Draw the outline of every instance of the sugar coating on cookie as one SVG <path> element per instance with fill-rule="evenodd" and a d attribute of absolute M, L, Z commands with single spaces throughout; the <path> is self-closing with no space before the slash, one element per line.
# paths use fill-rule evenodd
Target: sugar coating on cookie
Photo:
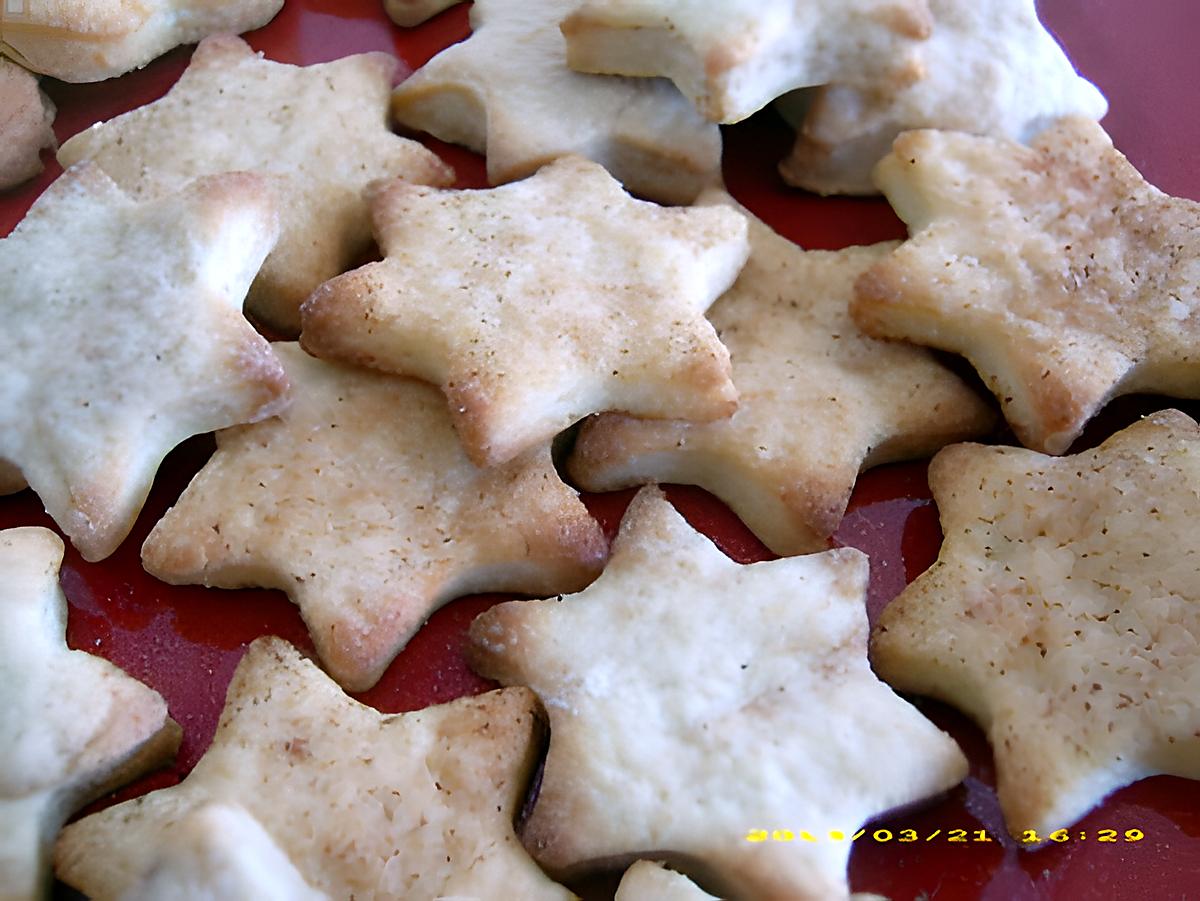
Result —
<path fill-rule="evenodd" d="M 281 237 L 252 286 L 246 309 L 278 333 L 294 337 L 299 331 L 299 305 L 320 283 L 357 263 L 371 248 L 370 221 L 363 191 L 375 178 L 402 177 L 413 182 L 450 185 L 454 172 L 423 145 L 390 132 L 387 104 L 398 62 L 382 52 L 359 54 L 312 66 L 295 66 L 264 59 L 239 38 L 223 35 L 201 41 L 181 78 L 163 98 L 81 132 L 63 144 L 58 157 L 64 166 L 90 159 L 135 197 L 152 197 L 178 190 L 197 176 L 232 171 L 251 171 L 273 177 L 280 200 Z"/>
<path fill-rule="evenodd" d="M 554 469 L 547 444 L 505 465 L 484 471 L 470 462 L 459 445 L 439 391 L 414 380 L 312 359 L 294 344 L 275 344 L 276 351 L 294 387 L 295 402 L 275 419 L 218 433 L 218 451 L 146 539 L 141 559 L 149 572 L 172 583 L 226 587 L 261 586 L 282 589 L 299 606 L 324 665 L 341 684 L 356 691 L 369 688 L 431 613 L 459 595 L 482 591 L 514 591 L 545 595 L 582 588 L 598 574 L 607 552 L 602 530 Z"/>
<path fill-rule="evenodd" d="M 0 458 L 18 470 L 86 560 L 108 557 L 130 531 L 165 453 L 189 436 L 270 416 L 287 403 L 287 378 L 267 343 L 240 312 L 247 288 L 276 240 L 276 198 L 265 179 L 242 172 L 199 179 L 180 192 L 138 203 L 92 163 L 68 170 L 43 193 L 24 219 L 0 245 L 0 303 L 6 314 L 0 334 Z M 13 488 L 13 469 L 0 479 Z"/>
<path fill-rule="evenodd" d="M 705 423 L 643 420 L 617 414 L 604 414 L 585 421 L 568 464 L 571 477 L 586 490 L 603 491 L 651 482 L 698 484 L 723 499 L 771 550 L 782 555 L 822 550 L 841 520 L 860 469 L 896 460 L 926 456 L 947 443 L 983 434 L 993 422 L 993 413 L 972 390 L 922 348 L 882 341 L 863 335 L 849 316 L 855 278 L 897 246 L 893 243 L 828 251 L 804 251 L 743 210 L 750 220 L 751 257 L 734 285 L 709 311 L 709 318 L 730 354 L 740 404 L 731 418 Z M 703 195 L 700 202 L 737 206 L 724 191 Z"/>
<path fill-rule="evenodd" d="M 1200 779 L 1200 717 L 1195 702 L 1200 686 L 1200 557 L 1191 528 L 1200 512 L 1200 428 L 1182 413 L 1168 411 L 1151 416 L 1114 435 L 1095 450 L 1057 459 L 1019 448 L 958 445 L 943 450 L 931 463 L 930 481 L 946 538 L 937 562 L 885 609 L 873 635 L 872 658 L 877 672 L 898 689 L 939 697 L 965 710 L 985 729 L 995 754 L 998 795 L 1009 830 L 1019 838 L 1031 829 L 1044 840 L 1054 830 L 1070 827 L 1112 790 L 1157 772 Z"/>
<path fill-rule="evenodd" d="M 60 538 L 48 529 L 29 527 L 0 531 L 0 871 L 4 899 L 42 899 L 50 885 L 49 860 L 54 837 L 68 817 L 87 802 L 166 762 L 177 749 L 181 734 L 160 695 L 105 660 L 66 646 L 67 602 L 57 579 L 65 548 Z"/>
<path fill-rule="evenodd" d="M 751 898 L 845 898 L 849 843 L 755 842 L 747 838 L 756 829 L 854 830 L 877 814 L 950 788 L 964 776 L 967 762 L 955 743 L 875 677 L 866 661 L 866 556 L 851 548 L 745 566 L 734 563 L 684 521 L 656 489 L 644 489 L 631 503 L 604 574 L 584 592 L 560 598 L 500 604 L 474 619 L 469 657 L 480 672 L 505 684 L 529 685 L 539 695 L 550 717 L 551 738 L 539 795 L 522 834 L 527 846 L 550 873 L 564 878 L 642 856 L 664 857 L 717 892 Z"/>
<path fill-rule="evenodd" d="M 873 166 L 889 152 L 895 136 L 908 129 L 935 128 L 1001 137 L 1027 143 L 1057 118 L 1076 114 L 1100 121 L 1107 111 L 1107 103 L 1096 87 L 1078 75 L 1060 46 L 1038 19 L 1034 0 L 928 0 L 935 21 L 931 38 L 920 48 L 925 76 L 909 85 L 882 80 L 873 84 L 832 84 L 812 89 L 804 100 L 808 105 L 790 156 L 781 163 L 780 172 L 788 183 L 824 194 L 874 194 L 879 190 L 870 177 Z"/>
<path fill-rule="evenodd" d="M 567 40 L 569 65 L 577 71 L 635 76 L 664 76 L 672 80 L 710 121 L 726 123 L 738 122 L 789 90 L 832 82 L 908 84 L 924 74 L 919 51 L 933 24 L 925 0 L 637 0 L 588 0 L 564 21 L 562 29 Z"/>
<path fill-rule="evenodd" d="M 393 181 L 376 192 L 372 205 L 377 237 L 385 259 L 325 283 L 304 305 L 302 343 L 311 353 L 426 379 L 444 390 L 452 419 L 469 457 L 480 465 L 498 465 L 539 444 L 594 411 L 621 410 L 645 417 L 708 420 L 729 416 L 737 404 L 726 351 L 703 314 L 732 283 L 749 254 L 745 217 L 728 207 L 666 208 L 630 197 L 598 164 L 565 156 L 526 180 L 489 190 L 447 191 Z"/>
<path fill-rule="evenodd" d="M 58 877 L 94 898 L 119 897 L 134 885 L 191 812 L 213 803 L 241 805 L 259 823 L 313 889 L 335 898 L 425 900 L 458 896 L 491 897 L 500 885 L 507 896 L 538 901 L 567 901 L 574 895 L 548 879 L 523 850 L 512 828 L 537 760 L 544 715 L 531 691 L 507 688 L 410 713 L 384 715 L 351 699 L 284 640 L 268 636 L 252 643 L 233 677 L 213 743 L 183 783 L 109 808 L 65 829 L 54 852 Z"/>
<path fill-rule="evenodd" d="M 578 154 L 601 164 L 633 194 L 666 203 L 691 203 L 702 188 L 720 183 L 721 137 L 717 126 L 706 121 L 668 80 L 640 79 L 581 74 L 568 69 L 560 21 L 580 4 L 577 0 L 476 0 L 471 9 L 472 36 L 437 55 L 396 89 L 391 107 L 399 122 L 486 154 L 489 183 L 500 184 L 528 176 L 544 164 L 567 154 Z"/>
<path fill-rule="evenodd" d="M 1077 117 L 1061 120 L 1027 147 L 1014 142 L 951 132 L 917 131 L 901 135 L 874 175 L 909 230 L 912 238 L 860 278 L 852 314 L 868 334 L 911 341 L 964 354 L 999 399 L 1006 417 L 1024 446 L 1049 453 L 1064 453 L 1091 417 L 1114 395 L 1143 391 L 1194 398 L 1200 388 L 1200 203 L 1163 194 L 1144 180 L 1095 122 Z"/>
<path fill-rule="evenodd" d="M 216 3 L 206 0 L 35 0 L 17 4 L 17 10 L 0 17 L 0 54 L 12 58 L 30 70 L 69 82 L 93 82 L 111 78 L 141 67 L 176 46 L 193 43 L 211 35 L 240 33 L 261 27 L 271 21 L 283 6 L 283 0 L 236 0 Z"/>

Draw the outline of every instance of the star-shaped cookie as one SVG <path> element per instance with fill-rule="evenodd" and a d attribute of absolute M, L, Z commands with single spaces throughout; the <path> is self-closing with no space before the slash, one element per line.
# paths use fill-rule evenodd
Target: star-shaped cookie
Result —
<path fill-rule="evenodd" d="M 585 422 L 569 462 L 570 475 L 588 491 L 605 491 L 653 481 L 698 484 L 722 498 L 772 551 L 784 555 L 822 550 L 841 520 L 860 469 L 895 460 L 925 456 L 946 444 L 986 432 L 994 417 L 979 397 L 924 349 L 867 338 L 854 324 L 848 311 L 856 276 L 897 246 L 891 243 L 836 251 L 804 251 L 751 216 L 751 257 L 733 287 L 710 309 L 709 318 L 730 353 L 740 404 L 731 418 L 709 423 L 643 420 L 608 413 Z M 705 193 L 700 202 L 735 204 L 724 192 Z"/>
<path fill-rule="evenodd" d="M 717 126 L 704 120 L 672 84 L 662 79 L 637 79 L 580 74 L 566 67 L 566 45 L 558 24 L 579 4 L 579 0 L 477 0 L 471 8 L 472 36 L 446 49 L 405 81 L 394 91 L 392 109 L 399 122 L 486 154 L 489 180 L 494 185 L 526 177 L 546 163 L 572 152 L 600 163 L 632 193 L 666 203 L 690 203 L 704 187 L 720 183 L 721 138 Z"/>
<path fill-rule="evenodd" d="M 143 874 L 189 813 L 209 803 L 238 804 L 258 821 L 311 887 L 334 898 L 403 898 L 412 901 L 456 897 L 507 897 L 541 901 L 566 901 L 574 896 L 548 879 L 524 851 L 512 829 L 538 758 L 543 716 L 535 696 L 525 689 L 505 689 L 410 713 L 386 716 L 349 698 L 314 665 L 279 638 L 259 638 L 250 647 L 234 675 L 213 743 L 183 783 L 115 806 L 72 824 L 63 833 L 54 852 L 58 877 L 94 898 L 120 897 Z"/>
<path fill-rule="evenodd" d="M 823 194 L 871 194 L 879 191 L 870 177 L 873 166 L 890 151 L 895 136 L 908 129 L 935 128 L 982 134 L 1026 142 L 1059 117 L 1079 114 L 1099 121 L 1105 115 L 1108 105 L 1096 87 L 1078 75 L 1056 40 L 1039 22 L 1034 0 L 929 0 L 935 23 L 932 35 L 923 48 L 926 76 L 911 84 L 834 84 L 812 89 L 808 110 L 790 157 L 781 164 L 781 173 L 787 182 Z"/>
<path fill-rule="evenodd" d="M 50 186 L 8 238 L 0 240 L 0 304 L 5 316 L 0 334 L 0 459 L 16 467 L 87 560 L 99 560 L 112 552 L 133 526 L 163 455 L 188 436 L 273 415 L 286 401 L 287 378 L 267 343 L 240 313 L 245 292 L 277 236 L 275 199 L 268 183 L 256 175 L 237 173 L 199 179 L 181 192 L 140 203 L 128 196 L 94 164 L 72 168 Z M 0 473 L 4 488 L 14 487 L 11 469 Z"/>
<path fill-rule="evenodd" d="M 299 333 L 299 305 L 320 283 L 360 261 L 372 244 L 364 189 L 373 179 L 396 176 L 424 184 L 450 184 L 454 173 L 428 149 L 389 131 L 387 107 L 397 60 L 384 53 L 361 54 L 303 68 L 264 59 L 239 38 L 223 34 L 200 42 L 185 73 L 162 99 L 84 131 L 64 143 L 57 158 L 66 166 L 88 158 L 97 162 L 123 189 L 140 198 L 178 190 L 197 176 L 228 171 L 253 171 L 277 177 L 282 227 L 279 242 L 256 279 L 247 302 L 248 310 L 275 330 L 293 336 Z"/>
<path fill-rule="evenodd" d="M 948 132 L 905 132 L 875 171 L 876 179 L 911 232 L 911 239 L 861 278 L 852 312 L 859 325 L 871 335 L 909 340 L 961 353 L 974 365 L 1000 401 L 1004 413 L 1023 445 L 1049 453 L 1064 453 L 1094 413 L 1112 396 L 1142 391 L 1197 397 L 1200 388 L 1200 203 L 1165 195 L 1146 182 L 1094 121 L 1076 117 L 1059 121 L 1028 147 L 1009 141 Z"/>
<path fill-rule="evenodd" d="M 967 762 L 955 744 L 874 676 L 867 663 L 866 556 L 851 548 L 745 566 L 734 563 L 689 527 L 657 491 L 646 489 L 633 500 L 603 575 L 583 593 L 563 598 L 502 604 L 477 617 L 470 630 L 472 663 L 486 676 L 534 688 L 549 712 L 551 737 L 540 793 L 522 836 L 534 855 L 554 875 L 569 876 L 598 865 L 650 856 L 669 859 L 728 897 L 762 899 L 845 898 L 849 842 L 751 842 L 746 835 L 757 827 L 851 832 L 880 812 L 950 788 L 964 776 Z"/>
<path fill-rule="evenodd" d="M 0 532 L 0 894 L 8 901 L 40 899 L 49 888 L 49 857 L 54 838 L 70 814 L 86 802 L 167 761 L 177 749 L 181 735 L 161 696 L 103 659 L 66 647 L 67 602 L 57 579 L 65 547 L 57 535 L 43 528 L 18 528 Z"/>
<path fill-rule="evenodd" d="M 0 55 L 10 57 L 32 71 L 70 82 L 93 82 L 115 77 L 144 65 L 176 46 L 194 43 L 209 35 L 242 33 L 266 25 L 284 5 L 281 0 L 107 0 L 18 0 L 7 3 L 4 15 L 0 15 Z"/>
<path fill-rule="evenodd" d="M 602 532 L 573 491 L 556 476 L 547 444 L 501 467 L 481 471 L 465 458 L 438 390 L 417 381 L 313 359 L 292 343 L 274 346 L 294 386 L 294 404 L 275 419 L 217 434 L 218 451 L 148 537 L 141 555 L 148 572 L 169 582 L 224 587 L 262 586 L 282 589 L 298 604 L 323 663 L 341 684 L 355 691 L 369 688 L 433 610 L 456 597 L 478 591 L 513 591 L 544 595 L 583 587 L 598 574 L 608 550 Z"/>
<path fill-rule="evenodd" d="M 468 456 L 479 465 L 497 465 L 540 443 L 592 412 L 620 410 L 644 417 L 710 420 L 730 415 L 736 405 L 727 352 L 702 314 L 733 281 L 748 256 L 745 217 L 728 208 L 665 208 L 629 197 L 602 167 L 577 157 L 563 157 L 524 181 L 489 190 L 443 191 L 396 181 L 377 192 L 372 204 L 376 235 L 386 259 L 327 282 L 304 304 L 302 344 L 312 353 L 418 377 L 441 386 Z"/>
<path fill-rule="evenodd" d="M 789 90 L 832 82 L 908 84 L 922 76 L 921 45 L 931 32 L 931 16 L 925 0 L 689 0 L 588 0 L 561 25 L 567 41 L 569 66 L 581 72 L 670 78 L 710 121 L 728 123 L 740 121 Z"/>
<path fill-rule="evenodd" d="M 52 127 L 56 110 L 53 104 L 39 88 L 36 76 L 0 56 L 0 191 L 15 186 L 40 173 L 43 168 L 40 156 L 41 150 L 56 148 L 57 142 Z"/>
<path fill-rule="evenodd" d="M 1150 774 L 1165 773 L 1200 779 L 1200 574 L 1192 528 L 1200 512 L 1200 427 L 1181 413 L 1166 410 L 1128 427 L 1094 450 L 1059 459 L 1018 448 L 959 445 L 941 451 L 928 474 L 946 538 L 937 562 L 885 609 L 873 635 L 872 656 L 877 671 L 898 689 L 936 696 L 965 710 L 986 730 L 995 755 L 999 799 L 1010 831 L 1019 838 L 1032 829 L 1043 841 L 1052 831 L 1071 826 L 1110 791 Z"/>

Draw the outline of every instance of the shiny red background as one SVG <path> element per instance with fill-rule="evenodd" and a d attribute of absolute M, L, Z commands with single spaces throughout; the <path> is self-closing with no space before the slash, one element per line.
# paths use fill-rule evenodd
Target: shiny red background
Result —
<path fill-rule="evenodd" d="M 942 705 L 921 702 L 922 710 L 958 739 L 973 761 L 967 782 L 936 803 L 880 821 L 894 833 L 913 828 L 923 837 L 941 829 L 940 839 L 906 844 L 859 839 L 851 859 L 852 886 L 898 899 L 1162 899 L 1200 896 L 1200 783 L 1168 777 L 1151 778 L 1116 793 L 1074 828 L 1072 841 L 1033 852 L 1017 848 L 1006 836 L 994 793 L 991 754 L 979 729 Z M 171 588 L 143 573 L 137 556 L 141 540 L 213 450 L 210 437 L 192 439 L 167 459 L 135 531 L 112 558 L 88 565 L 69 547 L 61 578 L 71 606 L 68 643 L 107 657 L 163 693 L 186 735 L 175 767 L 144 779 L 114 796 L 122 798 L 176 782 L 190 770 L 212 737 L 228 680 L 247 643 L 261 634 L 277 634 L 312 649 L 296 610 L 280 592 Z M 1200 35 L 1200 11 L 1191 0 L 1045 0 L 1038 5 L 1044 20 L 1063 42 L 1080 71 L 1099 85 L 1112 104 L 1105 124 L 1120 149 L 1156 184 L 1168 192 L 1200 200 L 1200 56 L 1193 50 Z M 820 199 L 785 188 L 774 166 L 790 145 L 789 131 L 768 111 L 726 131 L 726 181 L 735 196 L 784 234 L 809 248 L 831 248 L 904 236 L 903 227 L 881 200 Z M 247 38 L 272 59 L 305 65 L 371 49 L 392 52 L 414 69 L 442 47 L 467 35 L 466 7 L 456 8 L 415 30 L 397 29 L 382 14 L 379 0 L 291 0 L 274 22 Z M 862 476 L 835 542 L 860 547 L 872 556 L 869 612 L 872 616 L 936 557 L 941 534 L 921 463 L 885 467 Z M 375 688 L 359 697 L 386 712 L 414 709 L 490 687 L 467 669 L 460 651 L 469 620 L 502 596 L 475 596 L 454 602 L 433 616 Z M 162 96 L 185 66 L 191 50 L 185 47 L 120 80 L 85 86 L 46 84 L 59 109 L 56 131 L 61 141 L 84 127 Z M 696 488 L 675 487 L 667 493 L 688 519 L 737 560 L 748 562 L 770 554 L 720 502 Z M 1080 443 L 1093 444 L 1142 413 L 1170 403 L 1155 397 L 1116 401 Z M 49 157 L 46 174 L 21 189 L 0 194 L 0 234 L 6 234 L 59 169 Z M 36 524 L 53 527 L 35 496 L 27 492 L 0 500 L 0 528 Z M 482 160 L 469 153 L 431 140 L 431 145 L 458 169 L 461 186 L 484 186 Z M 631 492 L 585 498 L 611 536 Z M 1098 844 L 1098 829 L 1141 829 L 1147 838 L 1137 843 Z M 943 839 L 953 829 L 987 830 L 993 841 L 954 844 Z M 603 897 L 613 880 L 599 880 L 586 894 Z"/>

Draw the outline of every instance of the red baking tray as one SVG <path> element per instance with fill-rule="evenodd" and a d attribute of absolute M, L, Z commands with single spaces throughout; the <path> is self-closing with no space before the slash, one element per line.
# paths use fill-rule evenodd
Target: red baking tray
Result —
<path fill-rule="evenodd" d="M 958 739 L 972 760 L 969 779 L 936 803 L 873 823 L 855 845 L 850 866 L 852 887 L 901 899 L 1163 899 L 1200 897 L 1200 783 L 1169 777 L 1150 778 L 1116 793 L 1072 829 L 1068 840 L 1033 852 L 1017 847 L 1005 834 L 995 795 L 991 753 L 979 729 L 943 705 L 918 701 L 924 712 Z M 70 603 L 69 644 L 108 658 L 163 693 L 185 733 L 176 764 L 121 791 L 98 806 L 178 782 L 192 767 L 211 739 L 229 678 L 249 641 L 273 633 L 312 649 L 296 609 L 279 592 L 168 587 L 143 573 L 137 556 L 143 537 L 213 450 L 211 437 L 192 439 L 167 458 L 135 531 L 111 559 L 90 565 L 68 548 L 61 579 Z M 1117 144 L 1151 181 L 1170 193 L 1200 199 L 1200 53 L 1200 10 L 1192 0 L 1043 0 L 1039 10 L 1082 72 L 1100 86 L 1111 102 L 1105 124 Z M 774 169 L 790 144 L 789 130 L 769 111 L 726 131 L 725 174 L 731 193 L 778 230 L 809 248 L 832 248 L 904 236 L 903 228 L 882 200 L 818 199 L 785 187 Z M 412 68 L 468 33 L 466 7 L 459 7 L 414 30 L 397 29 L 383 16 L 379 0 L 290 0 L 277 19 L 247 39 L 272 59 L 305 65 L 371 49 L 394 53 Z M 860 547 L 871 555 L 870 616 L 935 559 L 941 537 L 922 462 L 881 468 L 861 477 L 835 543 Z M 411 710 L 491 687 L 467 668 L 460 652 L 469 620 L 503 596 L 461 598 L 434 615 L 373 689 L 358 697 L 384 711 Z M 58 109 L 58 139 L 163 95 L 185 66 L 191 50 L 184 48 L 118 80 L 87 86 L 45 85 Z M 693 524 L 739 562 L 771 556 L 721 503 L 697 488 L 671 487 L 667 494 Z M 1170 404 L 1160 398 L 1130 398 L 1113 403 L 1080 444 L 1094 444 L 1141 413 Z M 21 188 L 0 195 L 0 235 L 6 234 L 59 170 L 50 157 L 45 175 Z M 0 526 L 53 525 L 32 493 L 0 499 Z M 483 160 L 457 148 L 429 141 L 458 170 L 461 186 L 484 186 Z M 585 497 L 589 507 L 612 535 L 632 492 Z M 589 896 L 610 897 L 616 876 L 582 887 Z M 1127 829 L 1145 834 L 1139 842 L 1126 841 Z"/>

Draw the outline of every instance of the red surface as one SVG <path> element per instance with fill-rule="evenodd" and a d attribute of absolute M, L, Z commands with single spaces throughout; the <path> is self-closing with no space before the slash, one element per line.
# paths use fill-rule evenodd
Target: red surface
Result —
<path fill-rule="evenodd" d="M 1005 835 L 994 794 L 991 755 L 978 729 L 940 704 L 922 703 L 924 711 L 959 740 L 972 758 L 971 778 L 938 802 L 888 818 L 857 841 L 851 860 L 852 886 L 901 899 L 1169 899 L 1200 895 L 1200 783 L 1165 777 L 1151 778 L 1118 792 L 1071 830 L 1072 840 L 1036 851 L 1019 850 Z M 118 793 L 121 798 L 176 781 L 192 767 L 211 738 L 228 680 L 247 643 L 260 634 L 279 634 L 305 648 L 312 647 L 296 610 L 280 592 L 173 588 L 153 580 L 139 567 L 138 550 L 145 534 L 211 452 L 211 439 L 199 437 L 168 457 L 135 532 L 110 560 L 88 565 L 69 548 L 61 577 L 71 605 L 69 644 L 109 658 L 163 693 L 186 735 L 177 765 Z M 1200 17 L 1193 0 L 1045 0 L 1040 10 L 1082 71 L 1104 89 L 1113 108 L 1105 124 L 1119 146 L 1153 182 L 1171 193 L 1200 199 L 1200 99 L 1200 55 L 1194 52 Z M 789 145 L 788 131 L 768 112 L 726 131 L 726 176 L 732 193 L 779 230 L 807 247 L 836 247 L 903 236 L 902 226 L 880 200 L 822 200 L 784 188 L 774 167 Z M 879 469 L 862 477 L 835 543 L 861 547 L 871 555 L 871 617 L 935 558 L 941 535 L 920 463 Z M 274 60 L 313 63 L 368 49 L 394 52 L 412 68 L 467 32 L 465 9 L 460 7 L 411 32 L 397 29 L 382 17 L 378 0 L 291 0 L 277 19 L 248 39 Z M 467 624 L 498 595 L 457 600 L 432 618 L 364 700 L 390 712 L 416 708 L 489 686 L 467 668 L 460 653 Z M 62 140 L 84 127 L 161 96 L 184 68 L 190 51 L 185 48 L 117 81 L 88 86 L 46 85 L 60 111 L 55 129 Z M 736 560 L 751 561 L 769 556 L 758 540 L 717 501 L 696 488 L 676 487 L 668 495 L 687 517 Z M 47 173 L 21 189 L 0 194 L 0 234 L 6 234 L 59 169 L 49 157 Z M 1093 444 L 1140 413 L 1169 403 L 1152 397 L 1119 400 L 1082 440 Z M 51 523 L 29 492 L 0 500 L 0 527 Z M 458 171 L 463 186 L 484 185 L 482 160 L 462 150 L 430 142 Z M 585 499 L 611 536 L 631 492 Z M 1100 843 L 1100 829 L 1144 831 L 1143 841 Z M 982 829 L 990 840 L 949 842 L 952 829 L 966 830 L 968 840 Z M 869 837 L 877 827 L 891 830 L 888 843 Z M 899 841 L 905 829 L 915 830 L 915 841 Z"/>

